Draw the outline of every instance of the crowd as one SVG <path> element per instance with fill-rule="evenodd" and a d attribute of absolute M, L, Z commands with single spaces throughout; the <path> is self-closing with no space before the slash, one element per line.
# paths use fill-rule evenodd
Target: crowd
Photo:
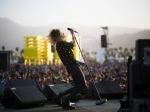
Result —
<path fill-rule="evenodd" d="M 6 85 L 7 81 L 10 80 L 21 80 L 36 79 L 42 89 L 45 84 L 54 84 L 69 83 L 73 84 L 73 81 L 71 75 L 70 76 L 63 65 L 33 65 L 15 64 L 11 64 L 10 66 L 10 70 L 5 72 L 0 71 L 0 79 L 1 85 Z M 88 70 L 86 67 L 82 67 L 82 70 L 84 74 L 87 86 L 88 86 L 90 82 L 95 81 L 93 82 L 108 81 L 117 81 L 122 90 L 127 91 L 127 78 L 126 74 L 127 70 L 127 67 L 125 63 L 106 63 L 102 64 L 98 63 L 87 63 L 88 67 Z"/>

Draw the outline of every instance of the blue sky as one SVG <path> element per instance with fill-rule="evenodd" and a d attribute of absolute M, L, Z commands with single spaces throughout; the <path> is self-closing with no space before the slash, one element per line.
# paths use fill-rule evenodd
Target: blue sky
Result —
<path fill-rule="evenodd" d="M 76 24 L 81 24 L 91 26 L 115 26 L 130 27 L 144 29 L 150 29 L 150 0 L 0 0 L 0 18 L 8 18 L 19 24 L 23 26 L 37 26 L 48 25 L 59 22 L 64 22 Z"/>

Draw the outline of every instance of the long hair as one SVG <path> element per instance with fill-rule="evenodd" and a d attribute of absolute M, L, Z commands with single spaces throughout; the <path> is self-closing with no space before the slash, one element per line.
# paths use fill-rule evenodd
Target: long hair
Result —
<path fill-rule="evenodd" d="M 47 36 L 49 42 L 54 45 L 56 44 L 56 42 L 60 40 L 60 29 L 54 29 L 50 30 L 49 34 Z"/>

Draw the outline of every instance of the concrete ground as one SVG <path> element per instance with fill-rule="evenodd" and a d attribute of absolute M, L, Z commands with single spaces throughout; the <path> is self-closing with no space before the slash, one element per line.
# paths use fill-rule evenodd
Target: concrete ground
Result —
<path fill-rule="evenodd" d="M 95 104 L 97 100 L 89 99 L 85 99 L 87 100 L 78 100 L 80 101 L 73 103 L 72 101 L 72 105 L 73 105 L 77 108 L 74 110 L 67 110 L 61 109 L 63 108 L 54 104 L 50 104 L 46 103 L 45 105 L 40 107 L 36 107 L 25 109 L 9 109 L 5 108 L 1 103 L 0 106 L 0 112 L 83 112 L 81 111 L 88 112 L 118 112 L 118 111 L 120 107 L 119 99 L 111 99 L 104 103 L 100 105 L 97 105 Z"/>

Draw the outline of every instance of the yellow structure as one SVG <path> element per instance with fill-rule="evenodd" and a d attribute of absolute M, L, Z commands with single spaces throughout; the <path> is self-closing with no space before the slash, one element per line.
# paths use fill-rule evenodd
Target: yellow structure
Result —
<path fill-rule="evenodd" d="M 51 48 L 52 46 L 48 41 L 47 39 L 41 36 L 24 36 L 24 57 L 25 61 L 24 64 L 27 65 L 25 64 L 33 65 L 50 64 L 61 64 L 61 61 L 56 50 L 56 49 L 54 45 L 54 52 L 52 52 L 52 48 Z M 78 46 L 79 45 L 76 45 L 73 50 L 73 52 L 75 56 L 75 57 L 78 61 L 80 58 L 80 52 Z M 69 42 L 72 41 L 72 37 L 71 35 L 67 35 L 65 38 L 65 41 Z M 80 40 L 79 42 L 80 38 L 78 37 L 76 38 L 80 46 Z"/>
<path fill-rule="evenodd" d="M 26 65 L 27 64 L 31 65 L 31 64 L 35 65 L 37 64 L 39 65 L 44 64 L 48 64 L 52 63 L 53 54 L 51 52 L 51 47 L 47 40 L 41 36 L 24 36 L 24 56 L 25 60 L 24 64 Z"/>

